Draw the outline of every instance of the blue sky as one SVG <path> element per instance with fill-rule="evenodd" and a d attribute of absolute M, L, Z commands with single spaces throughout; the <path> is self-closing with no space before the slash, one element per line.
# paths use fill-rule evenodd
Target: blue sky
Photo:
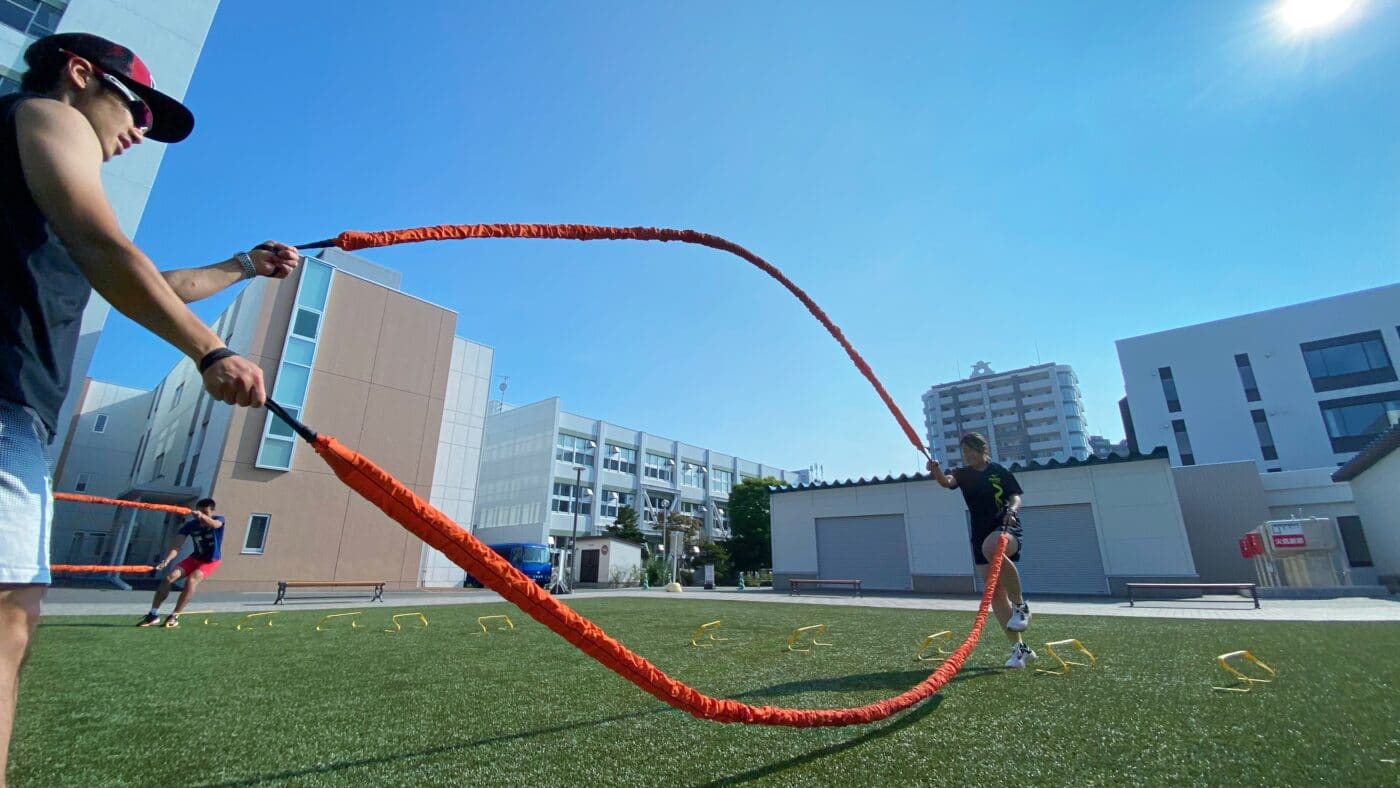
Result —
<path fill-rule="evenodd" d="M 1400 235 L 1400 111 L 1394 92 L 1400 73 L 1396 2 L 1363 1 L 1354 22 L 1313 38 L 1288 38 L 1270 18 L 1270 2 L 877 3 L 763 2 L 662 3 L 296 2 L 224 0 L 186 98 L 199 120 L 192 138 L 168 150 L 136 240 L 164 268 L 208 262 L 269 237 L 296 243 L 348 230 L 498 220 L 690 227 L 731 238 L 780 266 L 841 324 L 921 432 L 920 394 L 932 384 L 962 377 L 979 358 L 1002 370 L 1049 360 L 1073 365 L 1082 383 L 1091 432 L 1122 437 L 1115 339 L 1394 282 Z M 559 394 L 568 410 L 786 467 L 823 463 L 828 479 L 917 470 L 921 463 L 864 379 L 794 299 L 745 263 L 713 251 L 648 244 L 474 241 L 374 250 L 364 256 L 405 272 L 405 290 L 459 311 L 458 334 L 497 348 L 495 374 L 510 376 L 509 400 L 521 403 Z M 98 380 L 151 387 L 179 356 L 114 313 L 90 370 Z M 211 318 L 229 302 L 220 296 L 196 309 Z"/>

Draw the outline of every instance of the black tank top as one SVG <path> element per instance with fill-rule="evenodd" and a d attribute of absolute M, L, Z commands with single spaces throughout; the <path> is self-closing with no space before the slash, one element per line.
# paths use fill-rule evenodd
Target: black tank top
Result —
<path fill-rule="evenodd" d="M 18 147 L 15 115 L 20 103 L 40 97 L 33 94 L 18 93 L 0 97 L 0 199 L 0 398 L 32 409 L 53 435 L 60 408 L 69 389 L 74 357 L 79 338 L 82 315 L 92 288 L 35 203 L 22 171 Z"/>

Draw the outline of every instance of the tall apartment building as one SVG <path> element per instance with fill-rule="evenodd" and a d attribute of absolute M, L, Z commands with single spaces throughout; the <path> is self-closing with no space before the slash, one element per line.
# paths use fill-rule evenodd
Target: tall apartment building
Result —
<path fill-rule="evenodd" d="M 923 396 L 927 440 L 936 458 L 949 463 L 961 463 L 960 437 L 967 432 L 980 432 L 988 438 L 992 459 L 1003 464 L 1086 459 L 1090 454 L 1083 405 L 1075 373 L 1069 365 L 1047 363 L 996 374 L 985 361 L 976 363 L 968 379 L 932 386 Z"/>
<path fill-rule="evenodd" d="M 578 536 L 599 535 L 623 506 L 637 510 L 643 532 L 660 540 L 654 525 L 657 511 L 679 512 L 702 520 L 706 537 L 728 539 L 728 500 L 732 488 L 746 479 L 772 476 L 791 484 L 808 483 L 809 471 L 791 471 L 563 411 L 557 397 L 524 406 L 502 408 L 487 419 L 473 532 L 486 543 L 526 542 L 547 543 L 552 536 L 562 545 L 572 533 L 577 500 Z"/>
<path fill-rule="evenodd" d="M 183 359 L 153 391 L 144 393 L 92 383 L 84 387 L 76 429 L 65 443 L 56 490 L 101 492 L 114 497 L 189 506 L 200 497 L 213 496 L 228 522 L 221 568 L 207 581 L 211 588 L 268 590 L 277 579 L 382 579 L 392 588 L 460 584 L 464 573 L 348 489 L 269 412 L 216 404 L 204 391 L 194 364 Z M 458 522 L 471 523 L 493 350 L 454 335 L 457 313 L 400 291 L 401 274 L 351 255 L 327 249 L 316 258 L 305 258 L 296 275 L 286 280 L 253 279 L 212 325 L 232 348 L 261 364 L 273 398 L 316 428 L 366 455 Z M 69 561 L 75 545 L 82 556 L 116 564 L 151 564 L 169 542 L 180 518 L 131 510 L 112 511 L 90 505 L 60 502 L 56 510 L 54 560 Z"/>
<path fill-rule="evenodd" d="M 218 0 L 184 0 L 161 3 L 155 8 L 111 0 L 0 0 L 0 95 L 17 91 L 25 68 L 23 53 L 35 39 L 57 32 L 89 32 L 131 47 L 149 66 L 161 91 L 181 100 L 186 93 L 218 5 Z M 102 167 L 103 185 L 124 233 L 134 238 L 166 148 L 162 143 L 149 143 L 137 146 Z M 111 306 L 94 293 L 85 311 L 71 379 L 75 382 L 59 414 L 55 447 L 66 441 L 80 387 L 75 384 L 85 378 Z"/>
<path fill-rule="evenodd" d="M 1400 283 L 1121 340 L 1117 342 L 1132 430 L 1142 449 L 1166 445 L 1176 466 L 1248 460 L 1254 462 L 1262 473 L 1337 467 L 1350 459 L 1370 441 L 1400 421 L 1400 390 L 1394 360 L 1400 353 Z"/>

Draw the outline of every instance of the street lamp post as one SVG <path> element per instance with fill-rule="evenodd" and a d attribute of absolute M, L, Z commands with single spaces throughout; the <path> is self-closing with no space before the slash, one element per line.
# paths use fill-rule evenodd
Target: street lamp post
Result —
<path fill-rule="evenodd" d="M 567 559 L 567 577 L 566 586 L 571 593 L 575 580 L 575 569 L 576 541 L 578 525 L 578 512 L 580 503 L 581 475 L 584 470 L 584 466 L 575 466 L 576 480 L 573 491 L 574 493 L 572 507 L 572 530 Z M 586 496 L 591 499 L 591 495 Z"/>

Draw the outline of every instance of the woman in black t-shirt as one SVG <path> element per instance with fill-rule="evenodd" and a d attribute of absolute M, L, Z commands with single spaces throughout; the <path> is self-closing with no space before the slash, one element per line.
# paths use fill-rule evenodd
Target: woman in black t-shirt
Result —
<path fill-rule="evenodd" d="M 989 461 L 987 440 L 977 432 L 963 435 L 960 445 L 965 465 L 946 475 L 937 460 L 929 460 L 927 467 L 936 482 L 947 489 L 961 489 L 971 518 L 970 532 L 972 553 L 978 574 L 985 583 L 990 559 L 995 551 L 999 535 L 1003 530 L 1010 536 L 1006 551 L 993 601 L 993 610 L 1012 644 L 1011 654 L 1006 663 L 1007 668 L 1019 669 L 1036 659 L 1036 653 L 1023 643 L 1021 633 L 1027 629 L 1030 621 L 1030 609 L 1022 595 L 1020 577 L 1015 562 L 1019 560 L 1022 543 L 1022 532 L 1019 516 L 1022 490 L 1013 474 L 1001 465 Z"/>

